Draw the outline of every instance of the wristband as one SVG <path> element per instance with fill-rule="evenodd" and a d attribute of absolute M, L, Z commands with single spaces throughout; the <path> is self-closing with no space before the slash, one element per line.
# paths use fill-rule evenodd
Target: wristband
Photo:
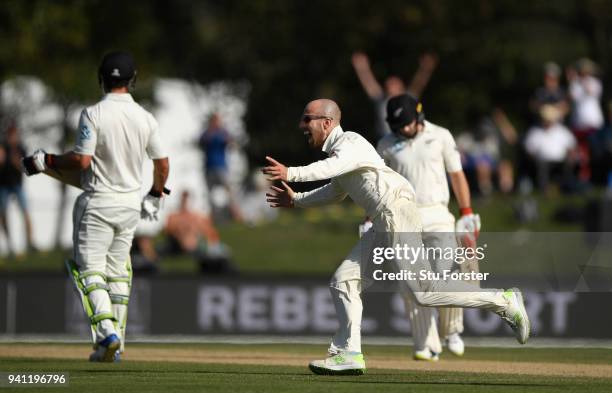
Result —
<path fill-rule="evenodd" d="M 171 192 L 172 191 L 165 187 L 164 187 L 162 192 L 157 191 L 152 188 L 149 192 L 149 195 L 159 198 L 162 196 L 162 193 L 168 195 L 170 195 Z"/>
<path fill-rule="evenodd" d="M 471 207 L 463 207 L 465 208 L 460 208 L 460 212 L 461 216 L 470 215 L 468 214 L 473 214 L 473 211 Z"/>
<path fill-rule="evenodd" d="M 157 191 L 152 188 L 149 192 L 148 194 L 154 197 L 159 198 L 162 196 L 162 193 L 158 191 Z"/>

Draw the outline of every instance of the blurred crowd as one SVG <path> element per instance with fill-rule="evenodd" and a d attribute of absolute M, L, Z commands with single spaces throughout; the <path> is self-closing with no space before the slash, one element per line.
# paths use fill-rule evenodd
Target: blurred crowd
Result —
<path fill-rule="evenodd" d="M 27 200 L 23 186 L 23 177 L 21 169 L 21 159 L 25 154 L 26 151 L 21 141 L 16 122 L 11 120 L 7 123 L 0 148 L 0 224 L 1 232 L 4 237 L 9 257 L 13 257 L 17 254 L 14 249 L 9 229 L 8 216 L 8 212 L 9 202 L 14 199 L 24 220 L 25 236 L 28 251 L 36 251 L 32 238 L 32 221 L 30 217 Z"/>
<path fill-rule="evenodd" d="M 496 189 L 506 194 L 518 190 L 524 194 L 535 188 L 545 195 L 552 196 L 561 193 L 581 193 L 596 185 L 612 188 L 612 151 L 610 123 L 612 119 L 612 106 L 608 103 L 608 121 L 606 121 L 601 103 L 603 91 L 597 65 L 589 59 L 581 59 L 563 70 L 557 63 L 549 62 L 543 66 L 542 85 L 536 88 L 528 101 L 530 117 L 522 122 L 530 125 L 527 129 L 517 131 L 501 108 L 495 108 L 490 115 L 483 116 L 477 123 L 472 132 L 458 135 L 458 145 L 464 155 L 465 167 L 480 195 L 488 196 Z"/>
<path fill-rule="evenodd" d="M 135 270 L 157 272 L 160 258 L 166 256 L 188 256 L 196 262 L 201 272 L 207 274 L 232 274 L 239 271 L 232 261 L 231 249 L 221 240 L 216 223 L 232 222 L 253 227 L 275 219 L 278 213 L 265 203 L 265 193 L 269 184 L 259 170 L 253 171 L 250 178 L 245 181 L 235 173 L 248 173 L 247 164 L 241 160 L 231 160 L 232 153 L 243 148 L 241 144 L 234 141 L 232 134 L 225 126 L 221 114 L 216 112 L 211 114 L 203 126 L 196 144 L 202 155 L 202 177 L 205 199 L 200 206 L 193 202 L 189 189 L 177 190 L 180 197 L 180 203 L 177 209 L 168 213 L 161 234 L 161 241 L 154 241 L 160 234 L 137 230 L 132 252 L 133 263 Z"/>
<path fill-rule="evenodd" d="M 517 191 L 528 193 L 536 189 L 548 196 L 560 193 L 581 193 L 595 185 L 612 188 L 612 102 L 607 105 L 607 120 L 602 107 L 603 88 L 598 67 L 592 60 L 583 58 L 568 66 L 563 70 L 560 65 L 550 61 L 542 66 L 542 86 L 535 87 L 531 97 L 522 98 L 527 102 L 529 117 L 519 122 L 530 126 L 523 130 L 517 130 L 501 107 L 495 107 L 488 113 L 466 114 L 466 120 L 471 124 L 467 130 L 455 130 L 452 124 L 440 124 L 454 132 L 462 157 L 464 170 L 476 195 L 487 197 L 496 191 L 507 194 Z M 355 52 L 352 57 L 354 70 L 364 90 L 373 102 L 376 118 L 375 128 L 379 138 L 389 131 L 384 121 L 386 101 L 389 97 L 407 92 L 418 98 L 422 95 L 437 65 L 438 60 L 436 54 L 426 53 L 419 58 L 417 69 L 408 86 L 396 75 L 388 76 L 381 85 L 372 72 L 369 59 L 364 52 Z"/>
<path fill-rule="evenodd" d="M 200 168 L 201 178 L 198 185 L 186 186 L 184 181 L 177 181 L 183 188 L 173 190 L 172 198 L 179 201 L 176 208 L 169 207 L 158 225 L 147 225 L 144 221 L 136 232 L 131 253 L 134 270 L 142 272 L 158 272 L 160 258 L 183 256 L 193 260 L 202 273 L 234 273 L 238 270 L 233 263 L 230 248 L 222 241 L 217 228 L 218 223 L 234 222 L 238 225 L 257 226 L 276 218 L 278 212 L 267 205 L 264 198 L 268 183 L 259 169 L 253 170 L 250 176 L 246 160 L 237 158 L 243 155 L 244 144 L 234 141 L 233 133 L 225 127 L 221 114 L 214 112 L 205 118 L 196 139 L 192 141 L 193 147 L 201 153 L 202 161 L 196 165 Z M 21 138 L 17 120 L 4 116 L 0 136 L 0 249 L 8 259 L 22 259 L 25 254 L 38 251 L 33 241 L 32 222 L 21 165 L 21 160 L 28 151 Z M 10 222 L 9 210 L 18 209 L 24 225 L 20 225 L 16 222 Z M 26 239 L 25 253 L 17 252 L 15 235 Z M 203 188 L 203 198 L 195 198 L 193 190 Z M 20 226 L 26 230 L 24 234 L 15 233 Z M 176 172 L 176 177 L 180 180 L 181 174 Z"/>
<path fill-rule="evenodd" d="M 518 123 L 530 125 L 524 129 L 517 129 L 501 107 L 493 108 L 489 113 L 465 114 L 470 126 L 467 130 L 455 130 L 452 124 L 440 124 L 454 132 L 462 157 L 464 170 L 476 195 L 487 197 L 497 192 L 507 194 L 518 192 L 525 194 L 537 189 L 547 197 L 560 193 L 581 193 L 593 186 L 603 186 L 612 189 L 612 102 L 607 105 L 607 117 L 602 108 L 603 89 L 597 64 L 588 59 L 580 59 L 564 69 L 553 61 L 542 65 L 542 86 L 535 86 L 531 97 L 523 97 L 530 117 Z M 232 152 L 243 151 L 245 143 L 237 143 L 220 113 L 210 113 L 203 121 L 197 141 L 193 141 L 202 155 L 201 171 L 205 200 L 194 203 L 194 194 L 187 188 L 172 191 L 181 198 L 179 206 L 167 213 L 161 232 L 138 231 L 134 243 L 132 256 L 136 269 L 156 271 L 160 257 L 167 255 L 186 255 L 196 260 L 203 272 L 233 272 L 237 269 L 231 262 L 231 250 L 223 242 L 216 225 L 228 221 L 254 226 L 276 219 L 277 212 L 266 204 L 264 195 L 269 184 L 257 168 L 249 176 L 235 176 L 237 172 L 248 174 L 249 170 L 246 160 L 232 160 Z M 355 52 L 351 60 L 357 79 L 372 102 L 376 121 L 374 127 L 378 139 L 390 131 L 385 120 L 386 101 L 390 97 L 408 92 L 417 98 L 422 96 L 438 64 L 438 55 L 426 52 L 418 58 L 416 71 L 407 83 L 398 75 L 389 75 L 381 84 L 374 74 L 368 56 L 362 52 Z M 26 150 L 20 140 L 17 121 L 5 121 L 0 136 L 0 228 L 10 255 L 14 255 L 7 216 L 8 205 L 14 200 L 23 218 L 28 252 L 36 249 L 32 237 L 32 226 L 19 163 Z M 372 126 L 364 124 L 361 128 L 367 131 Z M 432 107 L 430 113 L 441 109 Z"/>

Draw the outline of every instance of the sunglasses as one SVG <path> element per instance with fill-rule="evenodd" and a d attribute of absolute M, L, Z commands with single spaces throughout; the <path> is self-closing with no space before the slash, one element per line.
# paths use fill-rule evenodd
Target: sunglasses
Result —
<path fill-rule="evenodd" d="M 328 116 L 316 115 L 305 115 L 302 117 L 302 121 L 307 124 L 314 120 L 326 119 L 333 120 L 333 118 Z"/>

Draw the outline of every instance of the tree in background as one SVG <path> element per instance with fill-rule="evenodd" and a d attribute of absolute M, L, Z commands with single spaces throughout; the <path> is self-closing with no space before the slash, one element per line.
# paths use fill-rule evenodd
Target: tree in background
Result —
<path fill-rule="evenodd" d="M 303 102 L 322 96 L 333 98 L 345 108 L 343 122 L 346 128 L 359 130 L 373 140 L 373 114 L 353 72 L 349 58 L 355 50 L 362 50 L 377 60 L 373 70 L 376 75 L 410 75 L 414 72 L 419 54 L 431 49 L 439 55 L 439 65 L 423 97 L 428 117 L 453 129 L 468 128 L 466 113 L 487 113 L 494 107 L 503 107 L 519 130 L 525 129 L 528 115 L 528 98 L 539 81 L 542 64 L 551 59 L 564 66 L 580 57 L 589 56 L 601 65 L 605 92 L 609 86 L 610 40 L 612 33 L 612 2 L 601 0 L 573 0 L 518 2 L 507 0 L 418 0 L 414 1 L 390 0 L 380 3 L 365 1 L 337 1 L 229 0 L 221 2 L 188 0 L 137 2 L 95 0 L 52 2 L 37 0 L 23 1 L 9 0 L 0 3 L 0 80 L 17 75 L 36 75 L 52 89 L 54 99 L 68 114 L 73 106 L 94 101 L 101 94 L 95 82 L 98 61 L 107 50 L 118 47 L 130 50 L 138 61 L 139 75 L 137 95 L 148 95 L 154 76 L 165 76 L 194 80 L 204 84 L 220 80 L 248 81 L 252 89 L 246 121 L 251 137 L 249 152 L 252 164 L 261 164 L 264 151 L 293 166 L 313 159 L 300 146 L 296 124 Z M 58 150 L 69 146 L 70 127 L 64 115 L 63 134 Z"/>

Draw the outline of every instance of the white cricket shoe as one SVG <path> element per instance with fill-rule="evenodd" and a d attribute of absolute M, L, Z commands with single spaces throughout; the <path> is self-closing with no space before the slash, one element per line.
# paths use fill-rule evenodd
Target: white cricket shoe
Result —
<path fill-rule="evenodd" d="M 116 334 L 111 334 L 102 341 L 98 343 L 94 346 L 94 352 L 90 355 L 89 360 L 93 362 L 119 362 L 119 351 L 121 342 Z"/>
<path fill-rule="evenodd" d="M 417 351 L 414 352 L 414 357 L 413 355 L 414 360 L 420 361 L 424 361 L 437 362 L 439 359 L 439 354 L 435 352 L 434 352 L 428 348 L 425 348 L 425 349 Z"/>
<path fill-rule="evenodd" d="M 316 360 L 309 363 L 309 368 L 313 373 L 321 375 L 362 375 L 365 373 L 366 369 L 364 358 L 362 353 L 350 352 L 342 352 L 332 356 L 331 356 L 323 360 Z"/>
<path fill-rule="evenodd" d="M 528 315 L 526 311 L 522 294 L 518 288 L 512 288 L 507 290 L 503 293 L 503 297 L 509 302 L 503 311 L 498 312 L 498 315 L 511 327 L 515 334 L 517 341 L 522 344 L 526 343 L 530 334 L 530 323 Z"/>
<path fill-rule="evenodd" d="M 463 356 L 465 350 L 465 346 L 463 341 L 461 337 L 458 333 L 453 333 L 448 336 L 447 341 L 447 346 L 449 351 L 453 354 L 457 356 Z"/>

